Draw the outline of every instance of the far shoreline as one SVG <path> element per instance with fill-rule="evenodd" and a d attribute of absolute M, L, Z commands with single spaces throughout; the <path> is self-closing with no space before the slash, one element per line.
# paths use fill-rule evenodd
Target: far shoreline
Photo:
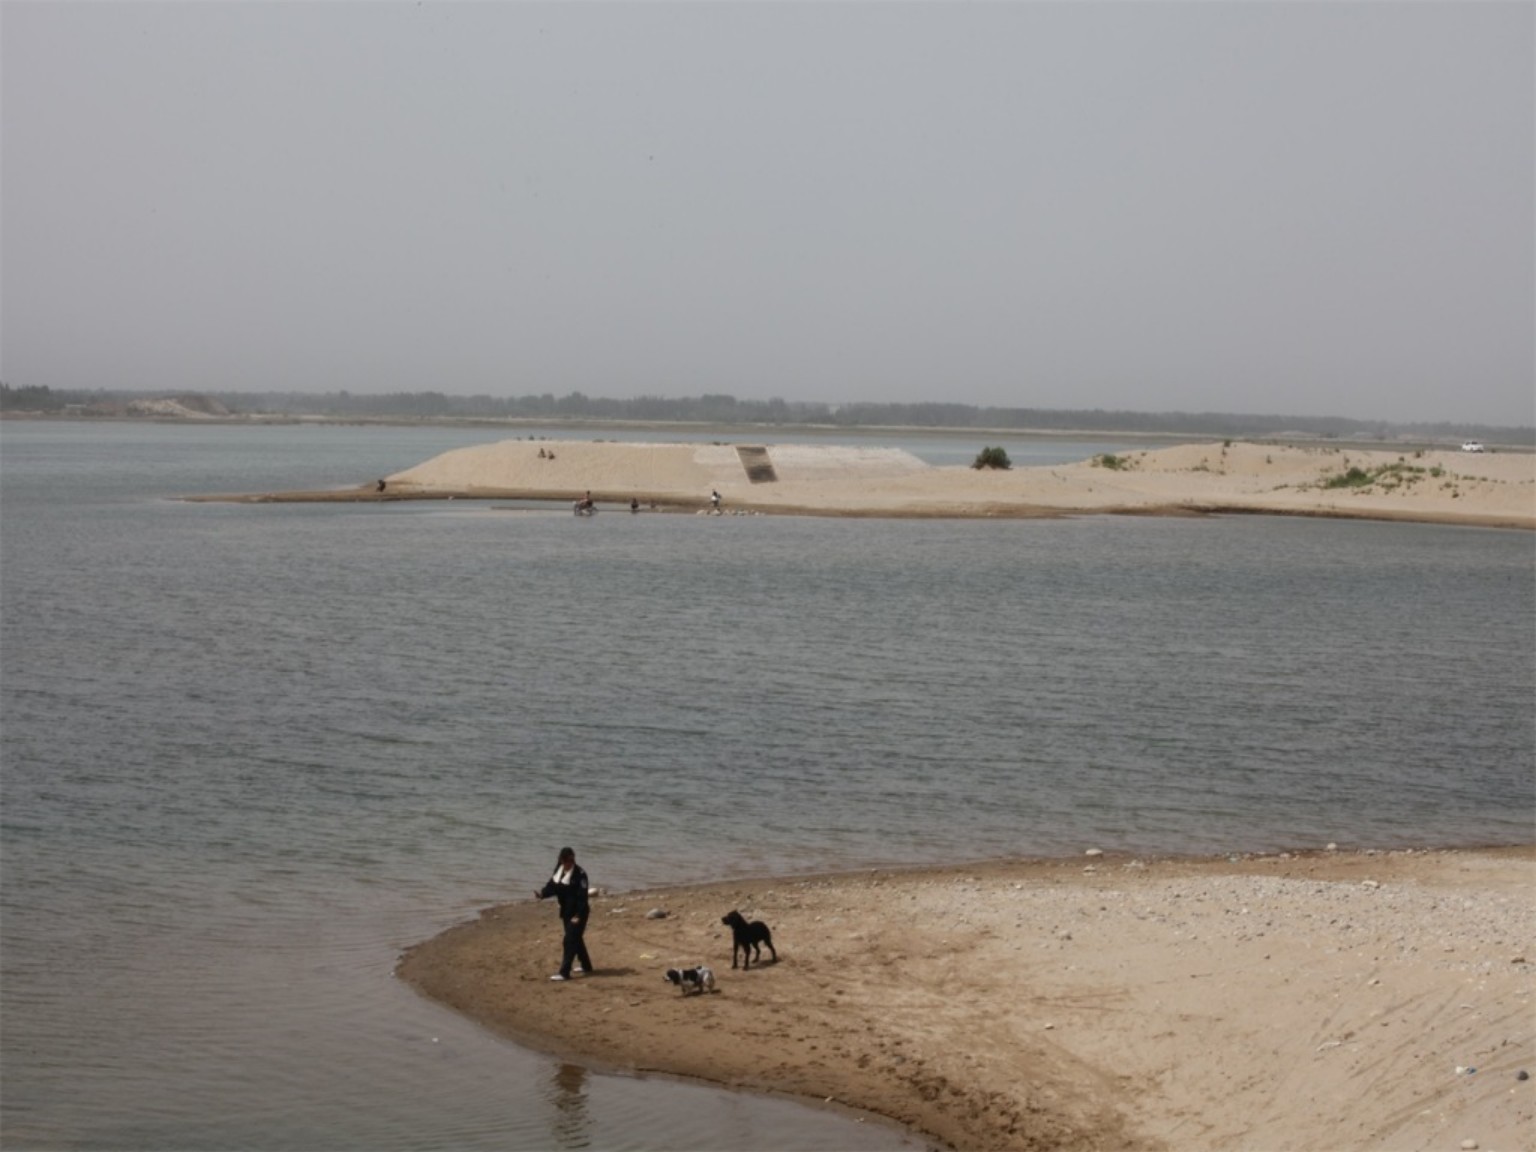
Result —
<path fill-rule="evenodd" d="M 1091 515 L 1148 516 L 1278 515 L 1536 529 L 1536 455 L 1458 452 L 1390 452 L 1276 446 L 1228 441 L 1099 454 L 1067 463 L 995 467 L 927 463 L 903 448 L 867 443 L 771 444 L 511 439 L 451 449 L 417 465 L 346 489 L 187 496 L 187 500 L 256 503 L 385 503 L 404 500 L 519 501 L 567 505 L 589 496 L 600 510 L 670 511 L 708 514 L 910 519 L 1039 519 Z"/>
<path fill-rule="evenodd" d="M 835 508 L 765 503 L 731 514 L 846 519 L 931 520 L 1053 520 L 1099 516 L 1196 519 L 1229 516 L 1284 517 L 1350 521 L 1389 522 L 1526 531 L 1536 530 L 1536 520 L 1471 512 L 1419 512 L 1408 510 L 1354 510 L 1343 508 L 1281 509 L 1242 505 L 1170 504 L 1087 508 L 982 504 L 941 508 Z M 457 502 L 494 505 L 497 501 L 520 501 L 530 507 L 494 508 L 489 510 L 565 514 L 573 497 L 568 490 L 510 490 L 490 493 L 476 489 L 423 492 L 380 492 L 368 486 L 354 489 L 200 494 L 176 497 L 178 503 L 263 504 Z M 637 514 L 704 514 L 699 501 L 683 501 L 670 494 L 641 493 L 616 495 L 593 492 L 600 513 L 631 514 L 628 502 L 632 497 L 641 503 Z"/>
<path fill-rule="evenodd" d="M 955 439 L 974 443 L 979 447 L 996 438 L 1050 441 L 1126 441 L 1167 446 L 1192 443 L 1219 443 L 1230 438 L 1275 447 L 1333 448 L 1366 451 L 1412 452 L 1455 449 L 1456 438 L 1412 437 L 1393 439 L 1286 432 L 1269 435 L 1188 431 L 1008 426 L 787 424 L 628 420 L 623 419 L 366 416 L 337 416 L 322 414 L 257 414 L 224 416 L 112 415 L 9 411 L 0 413 L 0 422 L 82 424 L 153 424 L 162 426 L 287 427 L 416 427 L 515 432 L 558 430 L 578 435 L 606 431 L 680 432 L 692 436 L 712 435 L 734 442 L 745 437 L 783 441 L 786 437 L 804 435 L 817 440 L 839 437 L 862 439 L 886 437 Z M 1492 441 L 1486 441 L 1489 453 L 1536 454 L 1536 443 Z"/>

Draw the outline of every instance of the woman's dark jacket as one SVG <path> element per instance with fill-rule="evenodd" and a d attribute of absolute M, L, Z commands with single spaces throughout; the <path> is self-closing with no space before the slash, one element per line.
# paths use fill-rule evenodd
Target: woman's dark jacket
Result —
<path fill-rule="evenodd" d="M 561 919 L 565 922 L 578 918 L 585 922 L 589 915 L 588 881 L 587 874 L 580 866 L 573 866 L 567 883 L 561 884 L 552 876 L 540 893 L 541 899 L 553 896 L 558 899 Z"/>

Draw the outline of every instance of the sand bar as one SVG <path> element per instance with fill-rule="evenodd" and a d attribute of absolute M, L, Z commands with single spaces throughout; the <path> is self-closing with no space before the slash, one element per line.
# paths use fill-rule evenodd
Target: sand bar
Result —
<path fill-rule="evenodd" d="M 1440 522 L 1536 529 L 1536 453 L 1472 453 L 1446 450 L 1414 452 L 1213 442 L 1131 452 L 1063 465 L 981 471 L 967 466 L 931 466 L 901 449 L 797 444 L 691 444 L 507 440 L 450 451 L 411 468 L 349 490 L 218 497 L 251 501 L 448 499 L 572 500 L 590 491 L 601 507 L 622 508 L 637 499 L 645 509 L 704 512 L 712 490 L 720 492 L 726 512 L 889 517 L 1029 517 L 1101 513 L 1142 514 L 1261 513 Z M 1352 470 L 1356 483 L 1339 486 Z"/>
<path fill-rule="evenodd" d="M 398 974 L 425 993 L 513 1039 L 600 1067 L 665 1073 L 836 1102 L 886 1116 L 951 1147 L 966 1149 L 1439 1149 L 1528 1150 L 1536 1146 L 1536 1078 L 1536 1028 L 1536 847 L 1473 851 L 1324 852 L 1205 860 L 1141 860 L 1103 856 L 723 883 L 598 895 L 588 936 L 597 974 L 562 985 L 547 980 L 559 958 L 559 928 L 550 906 L 528 900 L 497 907 L 405 953 Z M 771 925 L 780 960 L 736 972 L 721 915 L 735 907 Z M 719 980 L 716 993 L 684 997 L 661 978 L 665 967 L 709 963 Z"/>

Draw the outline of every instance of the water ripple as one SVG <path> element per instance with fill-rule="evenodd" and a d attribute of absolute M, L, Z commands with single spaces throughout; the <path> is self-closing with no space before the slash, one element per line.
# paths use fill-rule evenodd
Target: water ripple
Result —
<path fill-rule="evenodd" d="M 312 507 L 177 505 L 125 500 L 123 492 L 227 488 L 225 468 L 257 477 L 263 450 L 290 468 L 296 430 L 241 439 L 231 430 L 79 432 L 35 456 L 6 447 L 0 573 L 4 778 L 0 878 L 5 1143 L 92 1148 L 763 1147 L 895 1147 L 887 1132 L 678 1086 L 583 1076 L 489 1037 L 402 989 L 391 975 L 398 950 L 538 881 L 560 843 L 578 845 L 597 885 L 616 889 L 688 878 L 1115 848 L 1143 852 L 1525 841 L 1536 805 L 1535 549 L 1529 535 L 1430 527 L 1247 519 L 944 523 L 755 518 L 726 526 L 685 517 L 530 517 Z M 412 464 L 367 454 L 399 450 L 393 433 L 359 437 L 349 467 L 364 478 Z"/>

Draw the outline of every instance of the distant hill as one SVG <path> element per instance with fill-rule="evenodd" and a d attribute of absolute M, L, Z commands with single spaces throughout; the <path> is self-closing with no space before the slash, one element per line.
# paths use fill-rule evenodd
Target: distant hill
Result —
<path fill-rule="evenodd" d="M 1055 432 L 1106 432 L 1252 438 L 1307 438 L 1397 441 L 1479 440 L 1495 445 L 1536 447 L 1536 427 L 1443 422 L 1412 423 L 1319 416 L 985 407 L 948 403 L 856 404 L 742 400 L 718 393 L 680 399 L 649 396 L 626 400 L 595 398 L 576 391 L 561 397 L 548 393 L 515 397 L 454 396 L 435 391 L 376 395 L 267 392 L 175 393 L 52 390 L 48 387 L 0 385 L 0 413 L 107 417 L 198 418 L 317 417 L 354 420 L 420 420 L 558 422 L 572 421 L 850 428 L 894 427 Z"/>

